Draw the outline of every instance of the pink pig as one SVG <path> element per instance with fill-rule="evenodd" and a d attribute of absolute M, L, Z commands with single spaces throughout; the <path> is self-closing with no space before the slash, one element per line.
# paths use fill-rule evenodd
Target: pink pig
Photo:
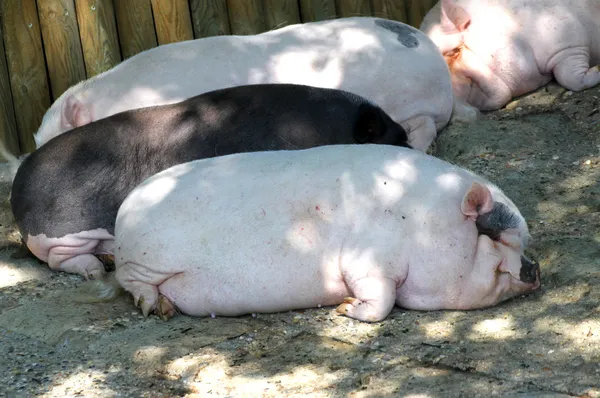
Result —
<path fill-rule="evenodd" d="M 583 90 L 600 84 L 600 0 L 441 0 L 426 16 L 420 27 L 439 47 L 451 70 L 454 94 L 459 98 L 481 110 L 494 110 L 502 107 L 513 98 L 532 91 L 547 84 L 553 77 L 564 87 L 573 91 Z"/>
<path fill-rule="evenodd" d="M 425 310 L 485 308 L 540 288 L 539 265 L 524 255 L 529 236 L 527 225 L 517 206 L 496 186 L 473 173 L 416 150 L 386 145 L 333 145 L 301 150 L 240 153 L 179 164 L 152 176 L 131 192 L 119 209 L 115 227 L 115 271 L 107 281 L 91 281 L 96 288 L 90 301 L 110 300 L 121 287 L 130 292 L 145 316 L 154 311 L 165 320 L 177 311 L 192 316 L 232 316 L 336 305 L 338 312 L 361 321 L 380 321 L 397 305 L 407 309 Z"/>

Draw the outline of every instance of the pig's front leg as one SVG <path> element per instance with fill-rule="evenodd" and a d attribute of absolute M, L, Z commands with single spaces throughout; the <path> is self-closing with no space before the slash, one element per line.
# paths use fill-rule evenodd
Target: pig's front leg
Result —
<path fill-rule="evenodd" d="M 600 84 L 600 64 L 590 68 L 590 56 L 588 50 L 583 48 L 570 48 L 557 54 L 555 59 L 559 60 L 553 68 L 553 73 L 559 84 L 568 89 L 574 91 L 580 91 Z"/>
<path fill-rule="evenodd" d="M 413 118 L 409 119 L 402 123 L 403 127 L 408 131 L 409 140 L 409 144 L 415 149 L 425 152 L 436 137 L 437 133 L 435 122 L 430 116 L 418 116 Z"/>
<path fill-rule="evenodd" d="M 362 321 L 371 322 L 375 322 L 383 320 L 391 311 L 395 303 L 397 283 L 393 279 L 381 276 L 367 276 L 349 283 L 348 286 L 356 297 L 346 297 L 343 303 L 336 308 L 337 312 Z"/>

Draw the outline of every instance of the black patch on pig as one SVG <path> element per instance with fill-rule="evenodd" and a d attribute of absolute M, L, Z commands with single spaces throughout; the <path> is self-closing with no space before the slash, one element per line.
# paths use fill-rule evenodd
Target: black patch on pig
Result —
<path fill-rule="evenodd" d="M 376 108 L 369 104 L 364 103 L 359 106 L 357 117 L 354 124 L 354 139 L 358 144 L 369 143 L 382 143 L 387 140 L 387 144 L 410 147 L 408 143 L 408 136 L 401 126 L 393 126 L 394 129 L 399 128 L 405 133 L 403 134 L 399 131 L 390 133 L 388 130 L 391 124 L 389 122 L 394 123 L 388 115 L 380 111 Z"/>
<path fill-rule="evenodd" d="M 375 20 L 376 25 L 392 32 L 398 34 L 397 38 L 399 42 L 403 45 L 408 48 L 415 48 L 419 46 L 419 42 L 415 34 L 419 32 L 418 30 L 410 26 L 395 21 L 380 19 Z"/>
<path fill-rule="evenodd" d="M 535 260 L 531 260 L 524 256 L 521 256 L 521 267 L 519 276 L 521 281 L 525 283 L 534 283 L 536 280 L 539 273 L 539 264 Z"/>
<path fill-rule="evenodd" d="M 70 234 L 102 228 L 113 234 L 118 209 L 128 194 L 145 179 L 176 164 L 233 153 L 272 150 L 303 149 L 325 145 L 367 143 L 409 146 L 406 132 L 381 109 L 364 98 L 346 91 L 288 84 L 264 84 L 241 86 L 206 93 L 175 104 L 137 109 L 116 114 L 69 131 L 52 139 L 25 159 L 16 174 L 12 188 L 11 205 L 15 220 L 23 237 L 44 233 L 48 237 L 61 237 Z"/>
<path fill-rule="evenodd" d="M 500 234 L 504 231 L 517 228 L 520 224 L 520 219 L 516 214 L 512 212 L 508 206 L 500 202 L 494 202 L 493 210 L 478 217 L 476 223 L 477 228 L 480 235 L 486 235 L 493 240 L 499 240 Z"/>

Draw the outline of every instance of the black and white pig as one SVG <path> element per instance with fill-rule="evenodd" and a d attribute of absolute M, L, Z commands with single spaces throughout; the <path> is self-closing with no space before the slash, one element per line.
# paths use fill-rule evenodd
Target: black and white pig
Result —
<path fill-rule="evenodd" d="M 380 108 L 359 96 L 339 90 L 287 84 L 268 84 L 235 87 L 207 93 L 176 104 L 130 110 L 87 124 L 56 137 L 25 159 L 19 168 L 13 184 L 11 198 L 12 211 L 23 238 L 31 252 L 54 269 L 80 274 L 86 277 L 96 277 L 104 274 L 104 266 L 95 254 L 112 254 L 115 218 L 119 207 L 129 192 L 145 179 L 160 171 L 180 163 L 232 153 L 281 149 L 299 149 L 332 144 L 375 143 L 408 146 L 406 132 Z"/>

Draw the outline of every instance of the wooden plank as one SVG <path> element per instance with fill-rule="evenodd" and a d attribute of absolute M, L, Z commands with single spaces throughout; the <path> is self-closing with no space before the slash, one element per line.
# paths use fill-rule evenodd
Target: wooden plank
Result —
<path fill-rule="evenodd" d="M 120 51 L 118 41 L 112 0 L 76 0 L 76 9 L 80 32 L 81 41 L 86 68 L 87 78 L 91 77 L 110 69 L 121 61 Z"/>
<path fill-rule="evenodd" d="M 408 23 L 408 17 L 407 17 L 405 1 L 403 0 L 372 0 L 373 15 L 379 17 L 398 21 Z"/>
<path fill-rule="evenodd" d="M 186 0 L 151 0 L 157 36 L 159 45 L 188 40 L 194 39 L 188 1 Z"/>
<path fill-rule="evenodd" d="M 119 0 L 114 2 L 116 20 L 121 51 L 121 56 L 125 59 L 143 51 L 157 46 L 157 40 L 152 11 L 151 0 Z"/>
<path fill-rule="evenodd" d="M 310 22 L 326 20 L 337 18 L 336 17 L 335 0 L 300 0 L 300 6 L 301 16 L 302 22 Z"/>
<path fill-rule="evenodd" d="M 73 0 L 47 0 L 38 2 L 38 10 L 50 83 L 53 101 L 71 86 L 86 78 L 85 67 L 77 23 L 75 8 Z"/>
<path fill-rule="evenodd" d="M 371 10 L 369 0 L 335 0 L 337 14 L 341 17 L 367 16 L 371 16 Z"/>
<path fill-rule="evenodd" d="M 17 125 L 21 152 L 32 152 L 35 148 L 33 137 L 39 126 L 46 109 L 50 106 L 50 95 L 46 72 L 39 21 L 35 0 L 2 0 L 0 4 L 3 24 L 3 35 Z"/>
<path fill-rule="evenodd" d="M 231 31 L 232 34 L 237 35 L 247 35 L 260 33 L 267 30 L 265 21 L 263 4 L 262 0 L 227 0 L 228 9 Z"/>
<path fill-rule="evenodd" d="M 194 37 L 198 38 L 221 35 L 229 35 L 231 32 L 229 24 L 229 19 L 226 0 L 190 0 L 192 21 L 194 33 Z"/>
<path fill-rule="evenodd" d="M 20 154 L 17 126 L 14 111 L 13 102 L 4 48 L 2 30 L 2 25 L 1 20 L 2 18 L 0 6 L 0 140 L 8 151 L 16 156 Z"/>
<path fill-rule="evenodd" d="M 277 29 L 287 25 L 300 23 L 300 15 L 298 1 L 296 0 L 264 0 L 264 7 L 266 14 L 266 22 L 268 30 Z"/>
<path fill-rule="evenodd" d="M 436 4 L 437 0 L 407 0 L 406 4 L 407 6 L 407 15 L 410 26 L 411 25 L 418 28 L 424 17 L 431 8 Z"/>

